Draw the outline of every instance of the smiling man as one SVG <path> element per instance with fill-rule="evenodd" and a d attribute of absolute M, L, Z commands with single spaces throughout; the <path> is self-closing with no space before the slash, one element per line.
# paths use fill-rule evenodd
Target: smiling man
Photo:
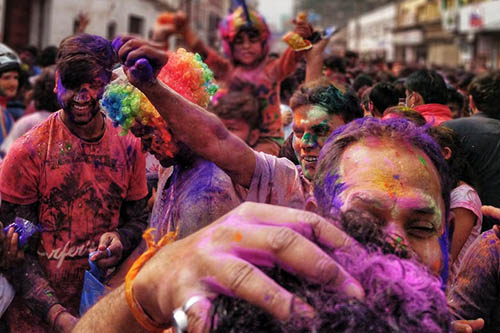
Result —
<path fill-rule="evenodd" d="M 0 115 L 2 118 L 0 129 L 0 144 L 7 135 L 14 123 L 14 118 L 7 110 L 7 105 L 8 101 L 14 99 L 17 95 L 19 84 L 19 76 L 21 68 L 21 64 L 17 55 L 9 48 L 3 44 L 0 43 L 0 111 L 1 111 Z"/>
<path fill-rule="evenodd" d="M 21 267 L 23 278 L 20 282 L 20 291 L 7 313 L 10 327 L 13 331 L 46 332 L 50 331 L 69 332 L 75 324 L 82 290 L 84 272 L 88 267 L 89 252 L 98 251 L 92 258 L 101 269 L 113 268 L 136 247 L 147 224 L 145 161 L 139 141 L 131 135 L 120 136 L 119 131 L 101 111 L 99 103 L 117 58 L 110 42 L 98 36 L 82 34 L 66 38 L 60 45 L 56 68 L 56 91 L 61 110 L 52 114 L 48 119 L 16 141 L 5 158 L 0 174 L 0 190 L 2 197 L 0 219 L 8 225 L 16 216 L 25 218 L 41 226 L 42 230 L 39 242 L 33 245 L 26 255 L 25 265 Z"/>
<path fill-rule="evenodd" d="M 293 147 L 301 168 L 300 170 L 308 181 L 312 180 L 314 176 L 319 153 L 325 142 L 334 130 L 360 116 L 350 110 L 348 101 L 336 87 L 331 84 L 328 80 L 320 79 L 320 80 L 304 84 L 295 92 L 290 100 L 290 107 L 294 110 L 293 133 Z"/>

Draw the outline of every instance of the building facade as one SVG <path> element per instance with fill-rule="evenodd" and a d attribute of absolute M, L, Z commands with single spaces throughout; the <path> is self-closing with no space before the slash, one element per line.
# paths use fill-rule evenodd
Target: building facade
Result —
<path fill-rule="evenodd" d="M 500 0 L 441 0 L 441 5 L 443 12 L 443 28 L 455 36 L 455 42 L 459 48 L 459 64 L 471 70 L 485 70 L 487 69 L 496 70 L 500 69 Z"/>
<path fill-rule="evenodd" d="M 439 0 L 408 0 L 398 3 L 396 26 L 394 33 L 394 41 L 396 49 L 396 59 L 401 62 L 418 64 L 431 66 L 432 65 L 454 67 L 458 65 L 459 53 L 453 34 L 443 28 L 443 20 L 441 8 L 441 4 Z"/>
<path fill-rule="evenodd" d="M 217 26 L 220 20 L 229 10 L 230 0 L 65 0 L 0 0 L 0 40 L 16 49 L 28 45 L 34 45 L 41 48 L 51 45 L 58 45 L 63 38 L 76 32 L 78 28 L 82 15 L 88 18 L 88 24 L 85 28 L 85 32 L 102 36 L 111 39 L 121 34 L 134 34 L 147 38 L 151 37 L 153 27 L 159 13 L 166 11 L 185 10 L 190 16 L 190 22 L 200 38 L 212 45 L 217 42 Z"/>
<path fill-rule="evenodd" d="M 201 39 L 213 48 L 218 48 L 220 43 L 218 36 L 218 26 L 220 21 L 229 13 L 231 6 L 231 0 L 183 0 L 181 7 L 191 19 L 190 20 L 191 28 L 196 31 L 200 39 Z"/>
<path fill-rule="evenodd" d="M 396 4 L 389 4 L 376 9 L 349 21 L 347 27 L 347 48 L 357 52 L 364 58 L 371 58 L 384 59 L 387 61 L 393 61 L 395 56 L 393 40 L 393 29 L 395 28 L 397 8 Z"/>

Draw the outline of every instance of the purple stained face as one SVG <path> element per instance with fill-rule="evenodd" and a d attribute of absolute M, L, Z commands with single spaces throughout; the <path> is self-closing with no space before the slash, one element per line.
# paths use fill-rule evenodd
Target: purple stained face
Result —
<path fill-rule="evenodd" d="M 76 87 L 67 88 L 63 84 L 59 72 L 57 75 L 57 95 L 58 101 L 70 121 L 75 125 L 79 126 L 87 124 L 91 122 L 100 109 L 99 101 L 104 93 L 104 89 L 109 80 L 109 75 L 106 71 L 102 70 L 96 75 L 95 75 L 91 82 L 85 82 Z"/>

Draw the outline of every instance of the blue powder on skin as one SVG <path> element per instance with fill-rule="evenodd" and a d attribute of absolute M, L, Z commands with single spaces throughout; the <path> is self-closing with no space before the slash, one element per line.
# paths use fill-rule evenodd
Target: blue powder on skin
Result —
<path fill-rule="evenodd" d="M 335 210 L 339 213 L 342 206 L 343 206 L 343 202 L 340 198 L 340 194 L 347 188 L 346 184 L 340 181 L 340 175 L 336 174 L 330 174 L 326 177 L 324 185 L 324 193 L 332 193 L 331 211 Z"/>

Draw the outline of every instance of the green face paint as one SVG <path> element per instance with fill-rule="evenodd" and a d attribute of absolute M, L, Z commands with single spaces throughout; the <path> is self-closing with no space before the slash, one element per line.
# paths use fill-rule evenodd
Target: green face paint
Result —
<path fill-rule="evenodd" d="M 427 164 L 425 160 L 421 155 L 419 158 L 421 163 L 425 166 L 427 166 Z"/>
<path fill-rule="evenodd" d="M 304 144 L 315 146 L 318 145 L 318 139 L 317 135 L 308 132 L 303 135 L 302 140 Z"/>

